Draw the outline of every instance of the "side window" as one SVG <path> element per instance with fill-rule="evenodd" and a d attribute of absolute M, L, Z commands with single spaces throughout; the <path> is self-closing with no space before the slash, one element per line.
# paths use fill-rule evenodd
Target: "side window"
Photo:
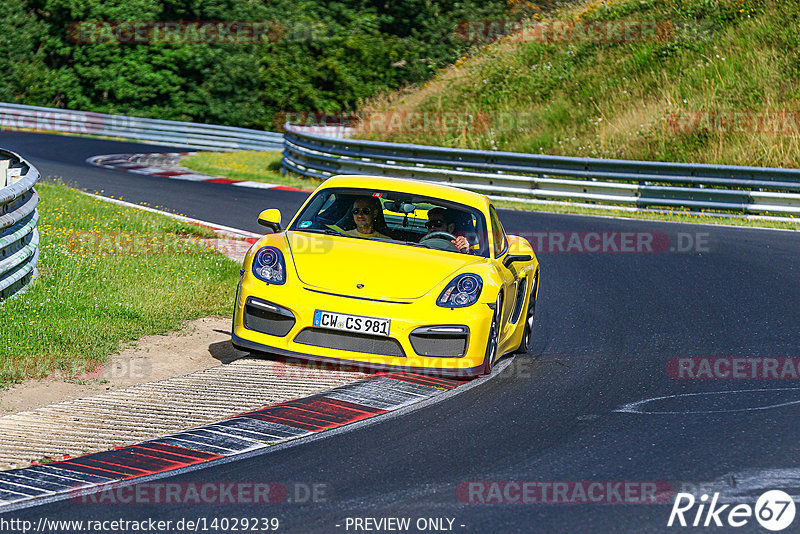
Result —
<path fill-rule="evenodd" d="M 498 257 L 504 253 L 508 246 L 506 235 L 494 206 L 490 206 L 491 230 L 492 230 L 494 249 L 494 256 Z"/>
<path fill-rule="evenodd" d="M 336 199 L 336 195 L 334 194 L 330 194 L 322 206 L 319 211 L 321 212 L 327 210 L 334 203 Z"/>

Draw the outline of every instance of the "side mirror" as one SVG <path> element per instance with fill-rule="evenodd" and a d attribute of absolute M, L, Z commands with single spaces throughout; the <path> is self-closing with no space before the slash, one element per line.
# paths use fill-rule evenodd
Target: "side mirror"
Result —
<path fill-rule="evenodd" d="M 281 212 L 277 209 L 268 209 L 261 212 L 258 217 L 258 223 L 261 225 L 271 229 L 273 233 L 277 233 L 281 231 L 280 221 L 281 223 Z"/>
<path fill-rule="evenodd" d="M 512 263 L 529 261 L 533 258 L 528 254 L 522 255 L 508 254 L 503 261 L 503 265 L 508 269 Z"/>

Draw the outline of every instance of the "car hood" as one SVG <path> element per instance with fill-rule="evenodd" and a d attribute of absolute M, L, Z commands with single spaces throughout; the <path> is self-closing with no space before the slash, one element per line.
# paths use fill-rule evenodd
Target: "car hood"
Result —
<path fill-rule="evenodd" d="M 484 261 L 482 257 L 364 239 L 286 232 L 286 237 L 298 277 L 305 284 L 319 290 L 351 296 L 378 299 L 416 299 L 430 292 L 443 281 L 450 278 L 466 266 Z"/>

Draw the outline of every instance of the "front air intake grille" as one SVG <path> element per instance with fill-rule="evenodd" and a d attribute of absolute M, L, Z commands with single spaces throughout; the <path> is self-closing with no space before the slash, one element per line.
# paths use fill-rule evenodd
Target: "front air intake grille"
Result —
<path fill-rule="evenodd" d="M 422 356 L 457 358 L 461 357 L 466 353 L 467 341 L 466 337 L 462 338 L 444 337 L 417 335 L 411 334 L 410 339 L 411 343 L 416 353 Z"/>
<path fill-rule="evenodd" d="M 344 332 L 315 328 L 305 328 L 293 339 L 296 343 L 326 348 L 336 349 L 369 354 L 398 357 L 404 357 L 405 354 L 401 345 L 396 339 L 348 332 Z"/>
<path fill-rule="evenodd" d="M 250 298 L 244 308 L 243 322 L 246 329 L 270 335 L 281 337 L 286 336 L 295 324 L 295 318 L 289 311 L 276 305 L 255 299 Z"/>
<path fill-rule="evenodd" d="M 424 327 L 415 329 L 409 336 L 410 341 L 415 352 L 422 356 L 449 358 L 458 358 L 464 356 L 467 349 L 469 334 L 469 328 L 461 325 L 457 326 L 444 325 L 437 327 Z"/>

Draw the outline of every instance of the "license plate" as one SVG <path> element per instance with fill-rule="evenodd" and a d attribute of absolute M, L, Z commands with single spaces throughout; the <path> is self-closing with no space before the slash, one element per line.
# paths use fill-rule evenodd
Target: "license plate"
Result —
<path fill-rule="evenodd" d="M 314 326 L 317 327 L 361 333 L 382 336 L 389 336 L 391 322 L 389 319 L 361 316 L 333 312 L 316 310 L 314 317 Z"/>

